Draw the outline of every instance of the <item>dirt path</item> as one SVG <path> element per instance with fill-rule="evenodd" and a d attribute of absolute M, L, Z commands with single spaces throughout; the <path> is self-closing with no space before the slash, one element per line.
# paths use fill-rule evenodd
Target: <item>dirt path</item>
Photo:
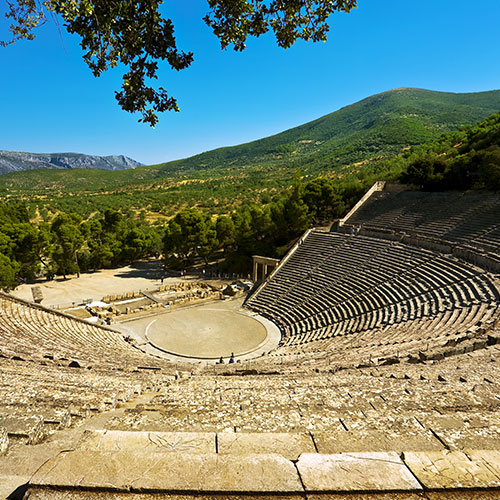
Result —
<path fill-rule="evenodd" d="M 100 300 L 104 295 L 119 294 L 139 290 L 145 290 L 155 288 L 161 285 L 161 272 L 162 264 L 161 260 L 151 260 L 138 262 L 124 268 L 100 270 L 93 273 L 82 273 L 79 278 L 73 276 L 66 280 L 60 278 L 50 281 L 43 281 L 33 284 L 25 284 L 18 287 L 11 294 L 25 300 L 33 301 L 32 288 L 36 286 L 40 286 L 44 298 L 41 304 L 48 307 L 56 307 L 70 306 L 74 303 L 78 304 L 87 299 Z M 180 278 L 175 277 L 164 279 L 164 284 L 180 282 Z"/>

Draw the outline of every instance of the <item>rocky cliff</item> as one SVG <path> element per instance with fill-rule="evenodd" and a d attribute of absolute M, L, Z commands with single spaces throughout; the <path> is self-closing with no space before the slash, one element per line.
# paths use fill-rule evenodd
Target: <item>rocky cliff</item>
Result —
<path fill-rule="evenodd" d="M 132 159 L 122 155 L 104 156 L 99 156 L 76 153 L 31 153 L 12 151 L 0 151 L 0 174 L 18 171 L 38 169 L 87 169 L 122 170 L 134 168 L 143 165 Z"/>

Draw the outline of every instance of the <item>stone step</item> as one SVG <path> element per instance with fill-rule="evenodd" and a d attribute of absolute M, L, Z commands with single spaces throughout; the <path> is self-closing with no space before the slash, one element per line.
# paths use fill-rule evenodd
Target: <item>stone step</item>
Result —
<path fill-rule="evenodd" d="M 346 432 L 339 424 L 339 429 L 326 432 L 317 431 L 292 433 L 266 432 L 165 432 L 108 430 L 86 430 L 79 445 L 79 449 L 98 451 L 117 451 L 143 449 L 153 452 L 217 453 L 226 455 L 269 454 L 278 454 L 290 460 L 297 460 L 302 453 L 312 453 L 333 454 L 372 451 L 392 451 L 400 453 L 404 450 L 410 451 L 441 450 L 445 448 L 442 442 L 429 430 L 415 428 L 399 428 L 394 422 L 390 430 L 358 429 Z M 484 448 L 493 449 L 497 447 L 488 442 Z M 476 434 L 470 433 L 470 439 L 479 439 Z"/>
<path fill-rule="evenodd" d="M 173 493 L 177 492 L 192 493 L 267 493 L 298 494 L 304 491 L 296 469 L 293 463 L 278 455 L 256 455 L 234 456 L 205 453 L 201 454 L 139 451 L 104 451 L 78 450 L 69 452 L 63 452 L 42 466 L 31 478 L 28 489 L 30 493 L 39 489 L 52 489 L 56 499 L 60 489 L 63 495 L 73 491 L 97 490 L 113 492 Z"/>
<path fill-rule="evenodd" d="M 79 450 L 102 452 L 132 452 L 136 450 L 153 454 L 180 453 L 200 454 L 207 453 L 216 453 L 216 434 L 208 432 L 151 432 L 129 431 L 99 430 L 86 430 L 77 448 Z"/>
<path fill-rule="evenodd" d="M 118 433 L 102 431 L 88 434 L 76 450 L 62 452 L 39 468 L 29 482 L 26 497 L 31 500 L 101 498 L 148 500 L 163 495 L 176 499 L 207 498 L 234 498 L 297 499 L 301 498 L 402 499 L 407 500 L 449 498 L 457 499 L 484 498 L 500 498 L 500 450 L 472 450 L 461 452 L 444 450 L 414 451 L 400 454 L 395 452 L 367 452 L 334 454 L 302 453 L 295 459 L 288 459 L 276 453 L 252 453 L 246 454 L 232 453 L 205 452 L 206 448 L 212 448 L 216 437 L 210 433 L 176 433 Z"/>
<path fill-rule="evenodd" d="M 123 451 L 146 450 L 150 453 L 161 454 L 170 452 L 175 453 L 188 453 L 192 454 L 213 453 L 225 455 L 278 454 L 289 460 L 297 460 L 301 453 L 312 453 L 316 451 L 311 435 L 306 433 L 241 433 L 225 432 L 221 433 L 209 432 L 151 432 L 129 431 L 98 430 L 94 431 L 86 431 L 77 449 L 83 450 L 109 452 L 114 451 Z"/>

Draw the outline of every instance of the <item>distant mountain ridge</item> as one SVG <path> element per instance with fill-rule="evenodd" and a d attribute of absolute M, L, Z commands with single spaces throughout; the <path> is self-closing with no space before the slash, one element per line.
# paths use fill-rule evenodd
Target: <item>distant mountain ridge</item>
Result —
<path fill-rule="evenodd" d="M 0 174 L 29 170 L 40 169 L 89 169 L 112 170 L 122 170 L 131 169 L 142 166 L 142 164 L 128 157 L 121 155 L 101 156 L 76 153 L 33 153 L 14 151 L 0 151 Z"/>

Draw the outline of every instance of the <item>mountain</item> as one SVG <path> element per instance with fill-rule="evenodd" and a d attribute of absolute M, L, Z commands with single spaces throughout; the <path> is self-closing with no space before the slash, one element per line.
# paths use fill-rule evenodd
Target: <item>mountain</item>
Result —
<path fill-rule="evenodd" d="M 290 185 L 297 170 L 307 179 L 321 174 L 345 183 L 364 184 L 378 178 L 389 179 L 400 174 L 403 153 L 415 146 L 432 142 L 443 134 L 480 121 L 500 110 L 500 90 L 475 93 L 459 94 L 416 89 L 396 89 L 372 96 L 305 124 L 266 138 L 237 146 L 221 148 L 184 159 L 161 164 L 119 171 L 87 170 L 33 170 L 0 175 L 0 196 L 27 201 L 34 212 L 52 214 L 62 211 L 75 211 L 86 217 L 98 210 L 127 207 L 132 210 L 148 212 L 152 218 L 171 215 L 181 208 L 193 206 L 212 213 L 225 213 L 245 202 L 257 202 L 274 197 Z"/>
<path fill-rule="evenodd" d="M 109 156 L 99 156 L 74 153 L 31 153 L 12 151 L 0 151 L 0 174 L 38 169 L 89 169 L 114 170 L 122 170 L 136 168 L 144 165 L 123 155 Z"/>
<path fill-rule="evenodd" d="M 442 134 L 479 121 L 500 110 L 500 90 L 475 93 L 456 94 L 409 88 L 391 90 L 372 96 L 305 124 L 272 136 L 237 146 L 220 148 L 185 159 L 159 165 L 160 171 L 170 174 L 177 171 L 206 169 L 214 167 L 232 167 L 271 163 L 277 165 L 287 163 L 295 166 L 320 168 L 346 165 L 391 156 L 400 152 L 403 148 L 431 141 Z"/>

